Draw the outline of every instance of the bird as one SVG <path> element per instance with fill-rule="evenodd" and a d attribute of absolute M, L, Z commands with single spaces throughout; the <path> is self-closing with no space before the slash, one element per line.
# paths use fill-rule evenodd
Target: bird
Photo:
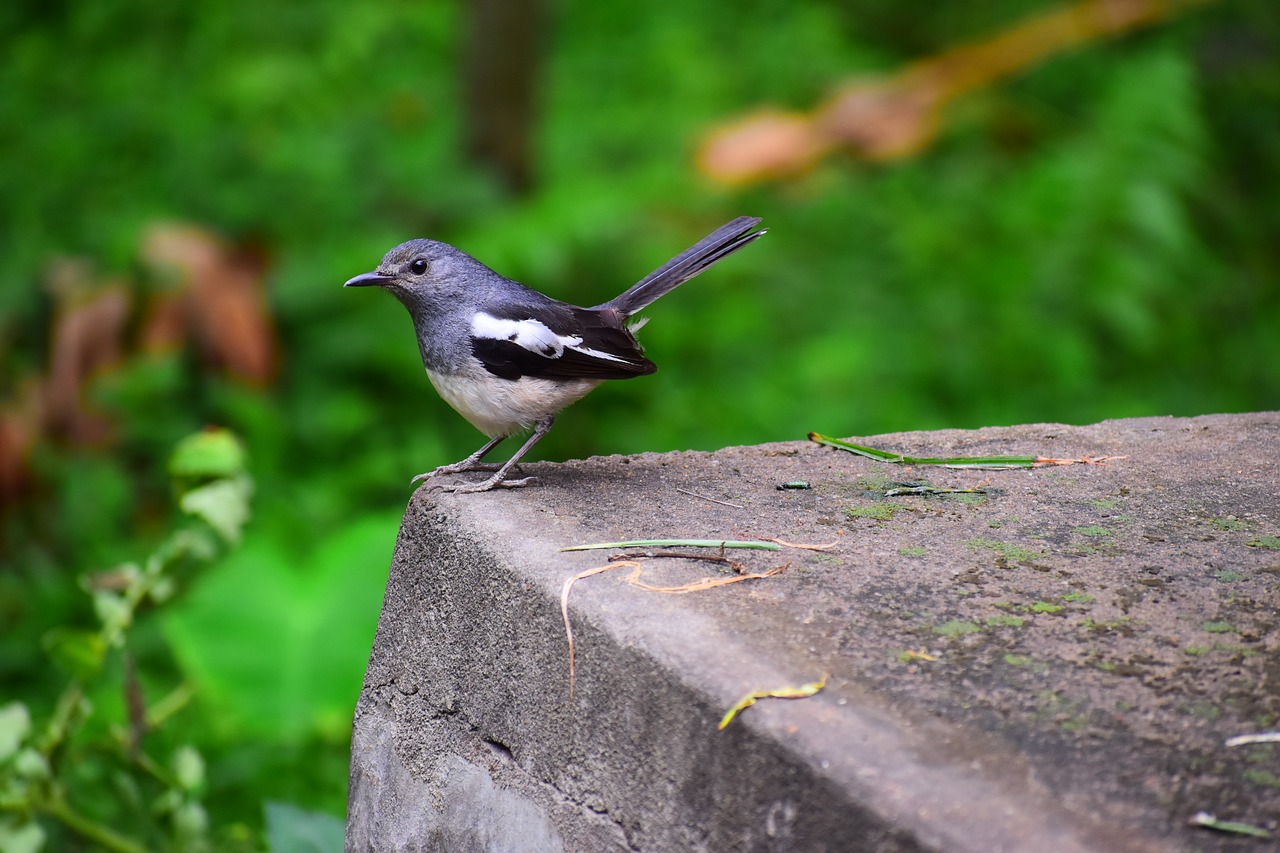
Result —
<path fill-rule="evenodd" d="M 611 300 L 589 308 L 567 304 L 503 276 L 450 244 L 428 239 L 412 239 L 391 249 L 373 271 L 349 278 L 344 287 L 377 286 L 391 293 L 409 311 L 428 378 L 442 399 L 490 439 L 471 456 L 414 477 L 410 483 L 469 472 L 492 473 L 486 480 L 440 485 L 445 492 L 470 493 L 528 485 L 537 478 L 507 478 L 514 467 L 550 430 L 558 413 L 606 381 L 654 374 L 658 366 L 647 357 L 635 334 L 647 319 L 631 319 L 659 298 L 765 234 L 760 218 L 741 216 L 720 227 Z M 531 435 L 504 464 L 484 463 L 483 458 L 504 440 L 532 429 Z"/>

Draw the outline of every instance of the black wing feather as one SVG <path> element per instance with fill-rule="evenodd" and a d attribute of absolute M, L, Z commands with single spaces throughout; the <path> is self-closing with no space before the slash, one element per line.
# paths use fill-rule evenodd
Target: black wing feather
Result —
<path fill-rule="evenodd" d="M 503 319 L 538 321 L 560 336 L 576 336 L 582 339 L 581 347 L 613 357 L 606 358 L 565 346 L 558 357 L 552 349 L 541 352 L 530 350 L 514 341 L 472 336 L 471 343 L 473 354 L 489 372 L 504 379 L 515 380 L 524 377 L 559 379 L 625 379 L 654 373 L 657 366 L 644 356 L 642 348 L 616 312 L 578 308 L 562 303 L 557 304 L 502 311 Z"/>

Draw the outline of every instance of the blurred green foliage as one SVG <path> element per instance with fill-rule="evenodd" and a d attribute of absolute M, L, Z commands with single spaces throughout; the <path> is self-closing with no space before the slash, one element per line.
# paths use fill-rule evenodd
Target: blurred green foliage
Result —
<path fill-rule="evenodd" d="M 835 434 L 1276 408 L 1280 381 L 1280 6 L 1266 0 L 1209 5 L 1166 25 L 1068 55 L 953 106 L 937 144 L 909 160 L 875 166 L 834 158 L 797 181 L 728 191 L 697 176 L 691 158 L 701 133 L 759 103 L 808 108 L 848 75 L 884 71 L 996 30 L 1043 5 L 1009 0 L 921 12 L 903 4 L 819 2 L 554 4 L 544 40 L 534 193 L 515 200 L 460 153 L 460 3 L 186 3 L 134 2 L 9 4 L 0 9 L 0 353 L 0 401 L 46 364 L 53 304 L 40 283 L 51 258 L 73 253 L 155 289 L 138 260 L 141 232 L 157 220 L 195 221 L 269 253 L 268 296 L 285 357 L 281 378 L 267 391 L 249 389 L 206 369 L 190 352 L 134 358 L 94 381 L 89 397 L 116 422 L 114 442 L 97 450 L 41 441 L 29 457 L 37 487 L 21 505 L 4 507 L 0 609 L 0 696 L 21 695 L 37 714 L 50 711 L 60 680 L 47 666 L 40 637 L 92 618 L 75 578 L 160 543 L 173 518 L 162 460 L 176 440 L 209 422 L 232 426 L 244 439 L 257 494 L 243 545 L 162 615 L 137 625 L 138 674 L 148 697 L 180 673 L 199 694 L 181 721 L 208 761 L 206 803 L 213 824 L 260 846 L 266 799 L 343 813 L 348 729 L 409 477 L 472 451 L 483 439 L 434 396 L 422 372 L 407 315 L 390 297 L 339 287 L 409 236 L 452 241 L 505 274 L 579 305 L 603 301 L 734 214 L 763 215 L 771 235 L 654 307 L 642 337 L 662 372 L 649 379 L 605 386 L 565 415 L 536 452 L 550 458 L 801 439 L 810 429 Z"/>

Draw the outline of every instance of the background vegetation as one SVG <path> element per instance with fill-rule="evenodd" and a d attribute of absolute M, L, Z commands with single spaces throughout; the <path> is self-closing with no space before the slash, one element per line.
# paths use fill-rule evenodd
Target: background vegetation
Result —
<path fill-rule="evenodd" d="M 536 455 L 548 459 L 799 439 L 809 430 L 838 434 L 1277 408 L 1280 380 L 1280 6 L 1266 0 L 1203 5 L 1156 26 L 1063 55 L 950 104 L 934 142 L 911 156 L 873 164 L 839 154 L 790 179 L 727 188 L 698 173 L 694 155 L 707 132 L 762 103 L 807 110 L 850 75 L 882 72 L 996 32 L 1044 5 L 1010 0 L 930 11 L 890 2 L 556 3 L 546 9 L 537 49 L 528 189 L 518 192 L 464 146 L 468 5 L 461 3 L 8 3 L 0 12 L 0 479 L 3 569 L 0 573 L 0 704 L 21 698 L 40 732 L 69 676 L 49 659 L 60 629 L 97 624 L 86 577 L 161 548 L 179 516 L 165 462 L 180 439 L 213 423 L 241 436 L 255 490 L 242 544 L 189 577 L 162 608 L 142 609 L 126 643 L 137 677 L 129 682 L 121 648 L 111 651 L 84 730 L 54 755 L 72 801 L 96 820 L 125 829 L 139 811 L 154 816 L 156 845 L 193 843 L 154 792 L 133 782 L 139 760 L 109 735 L 128 722 L 122 686 L 134 682 L 147 704 L 176 703 L 142 747 L 162 763 L 203 757 L 183 794 L 208 810 L 200 844 L 251 849 L 264 846 L 264 802 L 342 815 L 350 720 L 411 475 L 467 454 L 482 441 L 427 386 L 404 310 L 387 295 L 339 287 L 405 238 L 425 235 L 455 243 L 506 274 L 579 305 L 599 303 L 734 214 L 763 215 L 770 236 L 653 308 L 643 336 L 660 374 L 603 388 L 565 415 Z M 85 844 L 54 819 L 39 818 L 53 850 Z M 220 293 L 250 293 L 261 282 L 266 298 L 201 312 Z M 27 813 L 11 807 L 0 828 L 22 826 Z"/>

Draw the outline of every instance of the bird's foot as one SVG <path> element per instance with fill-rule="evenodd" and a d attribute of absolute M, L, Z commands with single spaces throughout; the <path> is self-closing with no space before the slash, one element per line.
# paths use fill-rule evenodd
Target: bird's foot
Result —
<path fill-rule="evenodd" d="M 500 488 L 519 488 L 538 481 L 536 477 L 527 477 L 516 479 L 504 479 L 498 474 L 486 480 L 478 483 L 451 483 L 440 486 L 441 490 L 457 494 L 465 494 L 482 492 Z"/>
<path fill-rule="evenodd" d="M 441 475 L 445 475 L 472 472 L 494 472 L 500 470 L 501 465 L 494 463 L 471 462 L 467 460 L 459 462 L 441 466 L 429 472 L 425 472 L 414 477 L 411 481 L 411 486 L 421 481 L 427 481 Z"/>
<path fill-rule="evenodd" d="M 497 488 L 517 488 L 537 481 L 535 477 L 528 477 L 513 479 L 505 479 L 512 466 L 488 463 L 465 461 L 442 466 L 432 471 L 421 474 L 413 478 L 411 485 L 423 480 L 431 484 L 430 488 L 460 494 L 488 491 Z M 474 483 L 430 483 L 438 476 L 472 472 L 493 472 L 493 476 L 485 480 Z"/>

